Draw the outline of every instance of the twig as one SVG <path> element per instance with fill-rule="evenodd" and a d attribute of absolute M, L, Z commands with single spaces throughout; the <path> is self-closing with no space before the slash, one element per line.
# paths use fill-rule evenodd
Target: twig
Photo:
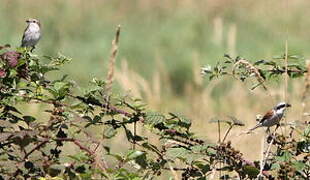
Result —
<path fill-rule="evenodd" d="M 175 180 L 179 180 L 179 178 L 176 172 L 172 166 L 171 165 L 169 161 L 168 164 L 170 170 L 173 175 Z"/>
<path fill-rule="evenodd" d="M 260 167 L 260 171 L 257 177 L 258 177 L 258 179 L 263 177 L 262 175 L 264 164 L 264 157 L 265 147 L 265 143 L 266 135 L 264 135 L 262 139 L 261 146 L 261 154 Z"/>
<path fill-rule="evenodd" d="M 222 142 L 221 141 L 221 132 L 220 125 L 220 121 L 218 119 L 218 143 Z"/>
<path fill-rule="evenodd" d="M 284 95 L 284 100 L 286 103 L 288 98 L 287 97 L 288 79 L 288 41 L 286 38 L 285 45 L 285 60 L 284 58 L 285 62 L 285 80 Z M 288 128 L 284 127 L 284 134 L 286 134 L 286 129 Z M 287 118 L 285 118 L 285 122 L 287 125 Z"/>
<path fill-rule="evenodd" d="M 34 151 L 38 150 L 47 143 L 50 141 L 48 140 L 46 140 L 40 143 L 35 147 L 27 153 L 25 154 L 24 159 L 25 161 Z"/>
<path fill-rule="evenodd" d="M 229 125 L 231 126 L 226 130 L 224 137 L 222 141 L 223 143 L 226 139 L 226 138 L 233 127 L 233 125 Z"/>
<path fill-rule="evenodd" d="M 304 113 L 305 115 L 307 103 L 307 100 L 306 100 L 310 93 L 310 60 L 307 60 L 306 63 L 307 69 L 308 71 L 305 78 L 305 86 L 304 91 L 302 95 L 301 102 L 302 100 L 302 106 L 301 119 L 304 120 L 305 118 Z"/>
<path fill-rule="evenodd" d="M 220 134 L 221 136 L 220 126 L 220 122 L 218 119 L 218 142 L 220 145 L 221 141 L 221 137 Z M 222 164 L 223 163 L 219 162 L 219 169 L 220 167 L 219 174 L 219 180 L 221 176 L 221 170 Z"/>
<path fill-rule="evenodd" d="M 105 104 L 100 103 L 90 102 L 85 98 L 80 96 L 74 96 L 72 97 L 76 98 L 81 101 L 85 103 L 85 104 L 89 104 L 97 106 L 104 108 L 106 108 L 113 112 L 116 112 L 120 114 L 123 114 L 125 116 L 130 117 L 134 116 L 132 114 L 123 110 L 117 108 L 111 105 Z"/>
<path fill-rule="evenodd" d="M 137 127 L 136 120 L 133 125 L 133 130 L 134 128 L 133 133 L 134 136 L 133 141 L 133 150 L 135 150 L 136 146 L 135 147 L 136 143 L 136 125 Z"/>
<path fill-rule="evenodd" d="M 106 163 L 101 162 L 101 163 L 97 161 L 99 160 L 95 158 L 96 156 L 94 151 L 92 151 L 88 148 L 81 144 L 82 143 L 78 140 L 73 138 L 44 138 L 46 142 L 47 141 L 50 139 L 54 140 L 55 141 L 65 141 L 72 142 L 82 150 L 86 152 L 93 160 L 95 165 L 96 165 L 103 171 L 104 171 L 109 167 L 107 167 Z"/>
<path fill-rule="evenodd" d="M 270 143 L 269 143 L 266 151 L 264 154 L 264 147 L 263 150 L 262 159 L 260 165 L 260 172 L 257 177 L 259 179 L 261 179 L 263 176 L 263 170 L 267 159 L 269 155 L 269 153 L 271 149 L 271 145 L 272 145 L 274 141 L 274 137 L 272 137 L 272 139 Z M 264 140 L 263 144 L 265 144 L 265 138 L 264 136 Z M 265 157 L 264 155 L 265 153 Z"/>
<path fill-rule="evenodd" d="M 171 167 L 167 168 L 165 167 L 162 169 L 167 170 L 171 170 L 171 168 L 175 171 L 183 171 L 187 170 L 187 168 L 183 168 L 173 167 L 169 168 Z"/>
<path fill-rule="evenodd" d="M 265 85 L 264 83 L 265 81 L 258 69 L 248 61 L 245 59 L 240 59 L 240 60 L 236 62 L 233 66 L 233 68 L 232 73 L 234 77 L 235 75 L 235 71 L 238 66 L 243 65 L 249 72 L 254 74 L 257 80 L 268 93 L 269 93 L 268 89 Z"/>
<path fill-rule="evenodd" d="M 112 42 L 112 48 L 110 57 L 109 62 L 107 80 L 106 90 L 109 92 L 111 90 L 113 82 L 114 76 L 114 67 L 118 50 L 118 46 L 120 34 L 120 30 L 121 26 L 119 24 L 116 30 L 115 38 Z"/>

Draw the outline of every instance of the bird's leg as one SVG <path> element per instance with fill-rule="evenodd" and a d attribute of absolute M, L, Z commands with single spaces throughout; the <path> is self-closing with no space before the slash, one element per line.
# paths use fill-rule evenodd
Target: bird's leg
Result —
<path fill-rule="evenodd" d="M 273 136 L 275 136 L 277 130 L 280 126 L 279 122 L 276 126 L 275 130 L 274 131 Z"/>
<path fill-rule="evenodd" d="M 32 46 L 31 51 L 30 49 L 31 54 L 35 48 L 35 46 Z"/>
<path fill-rule="evenodd" d="M 275 131 L 276 133 L 276 131 L 280 126 L 279 122 L 276 126 Z"/>

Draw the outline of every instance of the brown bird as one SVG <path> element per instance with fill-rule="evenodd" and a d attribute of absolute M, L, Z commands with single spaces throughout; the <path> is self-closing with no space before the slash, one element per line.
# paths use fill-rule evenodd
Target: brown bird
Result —
<path fill-rule="evenodd" d="M 285 111 L 287 107 L 291 107 L 291 105 L 287 103 L 283 102 L 277 104 L 274 108 L 268 111 L 259 122 L 256 126 L 249 130 L 249 132 L 255 130 L 256 128 L 263 127 L 267 127 L 268 129 L 266 130 L 269 130 L 269 126 L 270 127 L 275 125 L 279 125 L 279 123 L 283 116 L 284 112 Z"/>

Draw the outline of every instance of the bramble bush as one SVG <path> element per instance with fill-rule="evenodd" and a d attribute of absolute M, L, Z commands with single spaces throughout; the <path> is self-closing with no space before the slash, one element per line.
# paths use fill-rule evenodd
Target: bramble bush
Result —
<path fill-rule="evenodd" d="M 290 134 L 276 134 L 268 137 L 268 141 L 274 148 L 273 153 L 265 160 L 264 167 L 260 167 L 259 160 L 253 162 L 248 160 L 226 139 L 229 135 L 230 129 L 245 125 L 234 116 L 224 120 L 213 119 L 209 121 L 228 128 L 220 142 L 210 143 L 198 138 L 191 130 L 191 120 L 178 113 L 172 113 L 164 114 L 148 109 L 142 100 L 126 95 L 122 96 L 111 92 L 111 85 L 113 77 L 113 67 L 116 56 L 119 33 L 118 29 L 111 56 L 111 69 L 107 80 L 92 79 L 88 88 L 80 92 L 78 85 L 65 75 L 58 79 L 54 80 L 49 79 L 47 74 L 56 74 L 63 65 L 70 62 L 70 58 L 60 55 L 56 57 L 40 56 L 34 54 L 26 49 L 19 48 L 13 49 L 8 46 L 1 47 L 0 54 L 1 59 L 0 76 L 0 111 L 0 179 L 132 179 L 157 179 L 165 170 L 172 174 L 171 178 L 178 179 L 181 173 L 182 179 L 206 179 L 218 176 L 222 179 L 255 179 L 260 173 L 268 179 L 310 179 L 310 128 L 309 123 L 305 122 L 300 126 L 290 126 Z M 287 73 L 291 79 L 304 76 L 309 72 L 298 56 L 287 56 L 291 58 L 295 58 L 298 63 L 284 65 L 284 56 L 276 60 L 260 60 L 253 63 L 239 57 L 235 59 L 225 54 L 225 59 L 212 68 L 208 66 L 203 68 L 203 72 L 211 79 L 229 75 L 246 82 L 247 78 L 253 78 L 258 81 L 252 88 L 260 87 L 267 88 L 265 82 L 276 76 Z M 117 134 L 124 134 L 128 143 L 132 144 L 131 148 L 123 149 L 121 153 L 116 153 L 105 141 L 115 138 Z M 23 112 L 22 106 L 38 104 L 45 110 L 38 118 Z M 78 153 L 64 150 L 64 146 L 74 146 L 79 149 Z M 137 127 L 149 130 L 148 135 L 137 134 Z M 101 130 L 97 132 L 100 136 L 94 136 L 88 132 L 94 127 Z M 159 144 L 150 142 L 150 137 L 160 139 Z M 42 58 L 48 58 L 49 64 L 42 63 Z M 309 86 L 305 93 L 309 93 Z"/>

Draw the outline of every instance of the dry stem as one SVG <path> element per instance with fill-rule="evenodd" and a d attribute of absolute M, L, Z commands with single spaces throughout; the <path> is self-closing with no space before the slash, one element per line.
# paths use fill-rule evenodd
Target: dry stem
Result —
<path fill-rule="evenodd" d="M 120 30 L 121 26 L 119 24 L 116 30 L 115 38 L 112 42 L 112 48 L 110 57 L 109 62 L 108 72 L 107 79 L 107 84 L 106 88 L 108 92 L 111 90 L 113 81 L 114 79 L 114 68 L 117 54 L 118 50 L 118 46 L 120 34 Z"/>
<path fill-rule="evenodd" d="M 239 65 L 243 65 L 249 72 L 254 74 L 258 82 L 262 85 L 265 90 L 267 90 L 267 88 L 264 84 L 264 79 L 261 75 L 259 71 L 256 67 L 246 60 L 245 59 L 241 59 L 234 64 L 232 72 L 233 76 L 235 75 L 235 70 Z"/>

